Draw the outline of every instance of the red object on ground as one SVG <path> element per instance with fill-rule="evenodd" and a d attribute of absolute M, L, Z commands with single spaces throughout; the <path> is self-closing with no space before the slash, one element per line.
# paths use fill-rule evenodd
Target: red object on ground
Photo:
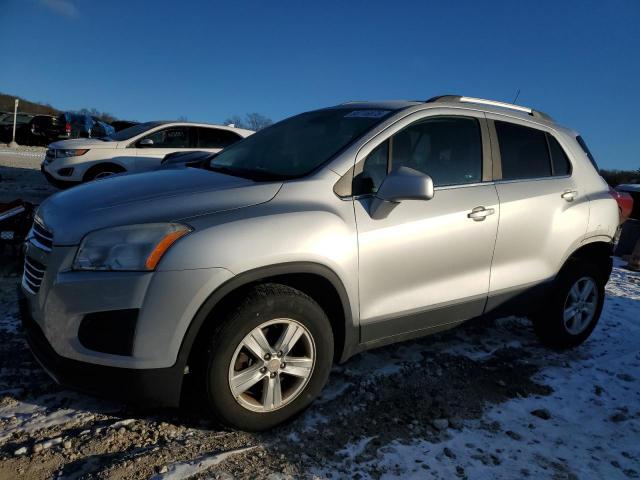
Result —
<path fill-rule="evenodd" d="M 633 199 L 629 193 L 625 192 L 621 192 L 614 189 L 610 187 L 610 193 L 617 202 L 619 207 L 622 218 L 627 219 L 631 213 L 633 206 Z"/>

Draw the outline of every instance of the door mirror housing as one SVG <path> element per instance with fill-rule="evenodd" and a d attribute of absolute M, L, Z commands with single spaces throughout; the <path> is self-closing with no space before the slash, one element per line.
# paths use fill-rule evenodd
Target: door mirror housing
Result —
<path fill-rule="evenodd" d="M 434 194 L 433 182 L 431 177 L 416 170 L 408 167 L 402 167 L 394 170 L 384 178 L 375 197 L 388 202 L 399 202 L 403 200 L 429 200 L 433 198 Z"/>
<path fill-rule="evenodd" d="M 372 218 L 380 219 L 386 217 L 398 203 L 404 200 L 429 200 L 433 198 L 434 194 L 433 180 L 429 176 L 409 167 L 401 167 L 394 170 L 385 177 L 371 202 L 369 212 Z"/>
<path fill-rule="evenodd" d="M 138 147 L 144 148 L 147 147 L 152 147 L 154 144 L 153 140 L 149 138 L 144 138 L 138 142 Z"/>

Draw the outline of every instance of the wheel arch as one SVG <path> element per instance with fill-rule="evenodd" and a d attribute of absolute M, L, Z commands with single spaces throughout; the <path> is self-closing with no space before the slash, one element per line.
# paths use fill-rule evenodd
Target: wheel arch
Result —
<path fill-rule="evenodd" d="M 587 261 L 595 265 L 602 274 L 605 281 L 609 278 L 612 268 L 613 245 L 608 237 L 596 237 L 585 243 L 584 243 L 571 253 L 567 258 L 560 270 L 561 272 L 569 263 L 578 261 Z"/>
<path fill-rule="evenodd" d="M 198 351 L 207 334 L 216 324 L 215 319 L 216 313 L 221 312 L 239 300 L 246 290 L 257 284 L 264 283 L 279 283 L 298 289 L 313 298 L 325 311 L 330 321 L 334 337 L 335 349 L 334 361 L 343 361 L 355 352 L 359 336 L 357 327 L 353 323 L 353 316 L 346 288 L 336 273 L 324 265 L 308 262 L 297 262 L 263 267 L 248 271 L 235 276 L 216 289 L 201 306 L 186 331 L 178 354 L 177 363 L 186 366 L 194 353 Z"/>
<path fill-rule="evenodd" d="M 114 169 L 115 173 L 123 173 L 127 172 L 127 168 L 117 162 L 111 161 L 103 161 L 95 164 L 88 168 L 82 177 L 84 183 L 96 172 L 106 170 L 111 168 Z"/>

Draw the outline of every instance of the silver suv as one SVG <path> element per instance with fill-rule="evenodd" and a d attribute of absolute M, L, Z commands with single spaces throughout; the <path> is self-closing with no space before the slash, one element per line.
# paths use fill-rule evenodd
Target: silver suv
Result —
<path fill-rule="evenodd" d="M 307 407 L 323 388 L 332 364 L 369 348 L 435 333 L 482 315 L 529 314 L 543 343 L 558 349 L 583 343 L 595 328 L 604 302 L 604 287 L 612 269 L 611 245 L 618 223 L 618 208 L 582 139 L 575 132 L 559 126 L 543 113 L 519 106 L 468 97 L 446 96 L 423 102 L 352 102 L 294 116 L 257 133 L 224 150 L 203 169 L 183 168 L 107 178 L 56 194 L 40 205 L 27 245 L 23 282 L 23 321 L 33 353 L 56 381 L 82 390 L 163 405 L 178 405 L 185 376 L 192 376 L 212 414 L 226 424 L 248 431 L 273 427 Z"/>

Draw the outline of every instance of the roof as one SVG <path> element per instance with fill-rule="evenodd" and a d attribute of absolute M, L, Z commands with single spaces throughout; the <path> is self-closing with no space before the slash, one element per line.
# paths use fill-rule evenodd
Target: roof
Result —
<path fill-rule="evenodd" d="M 552 117 L 545 113 L 531 108 L 513 104 L 492 100 L 456 95 L 441 95 L 422 101 L 397 100 L 385 101 L 349 101 L 333 108 L 342 108 L 346 107 L 397 110 L 401 110 L 422 105 L 425 106 L 459 108 L 466 108 L 501 114 L 507 113 L 511 116 L 527 120 L 533 120 L 545 123 L 556 125 Z"/>

